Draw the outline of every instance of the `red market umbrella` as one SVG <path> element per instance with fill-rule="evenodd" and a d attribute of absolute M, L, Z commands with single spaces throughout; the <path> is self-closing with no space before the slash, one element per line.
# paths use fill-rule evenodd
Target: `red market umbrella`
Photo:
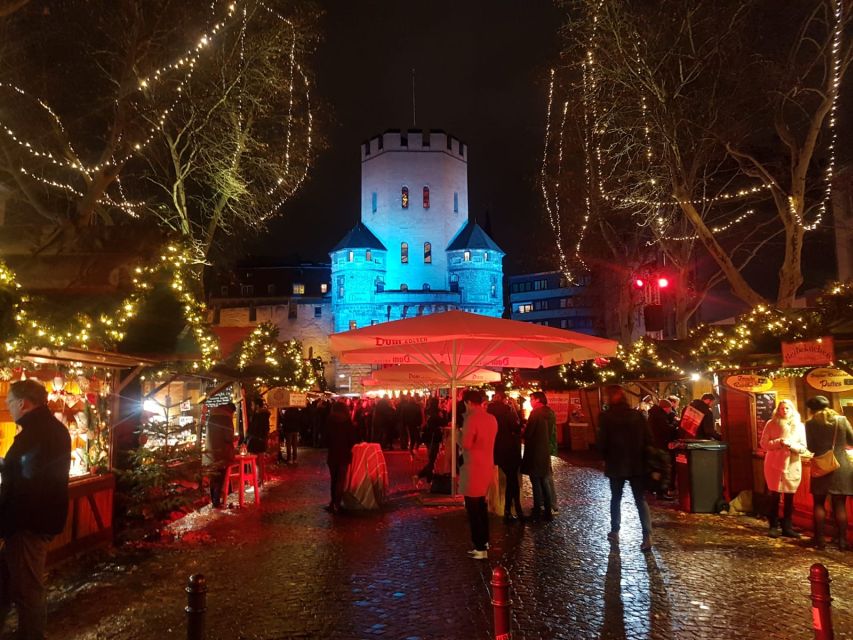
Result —
<path fill-rule="evenodd" d="M 400 365 L 385 368 L 372 372 L 371 376 L 362 380 L 362 384 L 368 386 L 387 387 L 391 388 L 430 387 L 446 384 L 450 377 L 449 367 L 445 367 L 445 371 L 437 372 L 430 368 L 423 365 Z M 467 385 L 478 385 L 501 381 L 501 373 L 489 369 L 477 368 L 469 373 L 457 383 Z"/>
<path fill-rule="evenodd" d="M 455 399 L 457 387 L 469 373 L 480 367 L 504 367 L 533 368 L 554 366 L 570 362 L 615 355 L 617 343 L 612 340 L 531 323 L 495 318 L 456 310 L 379 324 L 331 335 L 331 346 L 343 363 L 382 364 L 420 364 L 442 377 L 451 388 L 451 395 Z M 455 494 L 456 460 L 452 455 L 453 490 Z M 456 424 L 456 401 L 452 404 L 452 425 Z M 456 448 L 456 428 L 452 432 L 452 451 Z"/>

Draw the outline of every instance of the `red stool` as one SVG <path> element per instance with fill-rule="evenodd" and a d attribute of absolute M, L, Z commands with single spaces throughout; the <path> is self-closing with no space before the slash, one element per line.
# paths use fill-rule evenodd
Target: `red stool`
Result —
<path fill-rule="evenodd" d="M 254 489 L 254 504 L 260 504 L 261 503 L 256 466 L 257 462 L 257 456 L 252 454 L 237 455 L 226 470 L 223 487 L 223 491 L 226 501 L 230 492 L 232 480 L 238 479 L 238 496 L 239 506 L 243 508 L 245 501 L 245 490 L 246 482 L 249 481 Z"/>

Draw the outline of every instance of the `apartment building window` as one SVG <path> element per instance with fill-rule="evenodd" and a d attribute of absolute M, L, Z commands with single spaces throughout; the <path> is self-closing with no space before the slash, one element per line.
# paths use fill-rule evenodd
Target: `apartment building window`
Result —
<path fill-rule="evenodd" d="M 328 284 L 326 283 L 321 283 L 320 288 L 321 293 L 324 294 L 328 292 Z"/>
<path fill-rule="evenodd" d="M 245 297 L 254 296 L 254 285 L 244 285 L 244 283 L 241 287 L 241 295 Z"/>
<path fill-rule="evenodd" d="M 453 209 L 454 213 L 458 213 L 459 209 L 458 200 L 458 192 L 454 192 L 453 197 Z"/>
<path fill-rule="evenodd" d="M 518 313 L 528 313 L 533 311 L 533 304 L 531 303 L 523 303 L 518 305 Z"/>
<path fill-rule="evenodd" d="M 401 205 L 403 209 L 407 209 L 409 205 L 409 191 L 407 186 L 403 186 L 401 190 Z"/>
<path fill-rule="evenodd" d="M 314 309 L 314 318 L 321 318 L 322 316 L 322 307 L 320 306 L 315 306 Z"/>
<path fill-rule="evenodd" d="M 295 301 L 291 300 L 288 306 L 288 319 L 297 319 L 298 309 L 297 305 Z"/>
<path fill-rule="evenodd" d="M 294 296 L 295 295 L 304 295 L 305 293 L 305 287 L 304 283 L 293 283 L 292 287 Z"/>
<path fill-rule="evenodd" d="M 269 284 L 267 287 L 267 294 L 270 296 L 274 296 L 276 292 L 276 288 L 274 284 Z"/>
<path fill-rule="evenodd" d="M 248 316 L 249 322 L 255 322 L 257 319 L 256 309 L 254 305 L 250 305 L 249 308 Z"/>
<path fill-rule="evenodd" d="M 430 209 L 430 191 L 428 186 L 423 186 L 423 209 Z"/>
<path fill-rule="evenodd" d="M 371 197 L 372 201 L 372 213 L 376 213 L 378 209 L 378 197 L 376 192 L 373 192 Z"/>
<path fill-rule="evenodd" d="M 229 293 L 229 289 L 228 286 L 222 286 L 220 289 L 220 293 L 222 297 L 227 297 Z"/>

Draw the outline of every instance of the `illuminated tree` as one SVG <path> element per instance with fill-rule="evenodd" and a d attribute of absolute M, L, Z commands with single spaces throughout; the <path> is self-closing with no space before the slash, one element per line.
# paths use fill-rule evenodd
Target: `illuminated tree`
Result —
<path fill-rule="evenodd" d="M 742 270 L 758 256 L 776 258 L 780 263 L 776 305 L 790 307 L 803 280 L 801 258 L 805 233 L 821 224 L 834 162 L 835 118 L 838 90 L 851 58 L 850 40 L 844 33 L 850 17 L 840 0 L 819 0 L 781 5 L 763 0 L 753 2 L 693 0 L 649 4 L 584 0 L 573 4 L 567 51 L 579 63 L 574 69 L 582 75 L 589 163 L 588 192 L 618 208 L 628 211 L 673 260 L 692 254 L 678 243 L 697 243 L 713 260 L 737 297 L 752 305 L 766 301 Z M 770 241 L 781 241 L 784 249 L 773 254 L 766 252 Z M 818 159 L 825 159 L 826 170 L 818 168 Z"/>

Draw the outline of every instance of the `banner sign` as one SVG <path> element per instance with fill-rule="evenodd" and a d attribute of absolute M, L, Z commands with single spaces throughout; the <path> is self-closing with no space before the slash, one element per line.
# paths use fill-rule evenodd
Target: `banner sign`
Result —
<path fill-rule="evenodd" d="M 815 366 L 830 365 L 835 360 L 833 337 L 824 337 L 816 340 L 792 342 L 782 342 L 782 352 L 783 366 L 787 367 L 806 366 Z"/>
<path fill-rule="evenodd" d="M 772 379 L 768 377 L 748 374 L 729 375 L 724 381 L 725 386 L 737 390 L 750 393 L 759 393 L 769 391 L 773 386 Z"/>
<path fill-rule="evenodd" d="M 844 392 L 853 390 L 853 375 L 839 369 L 829 368 L 817 368 L 810 371 L 806 376 L 806 383 L 813 388 L 825 392 Z"/>

